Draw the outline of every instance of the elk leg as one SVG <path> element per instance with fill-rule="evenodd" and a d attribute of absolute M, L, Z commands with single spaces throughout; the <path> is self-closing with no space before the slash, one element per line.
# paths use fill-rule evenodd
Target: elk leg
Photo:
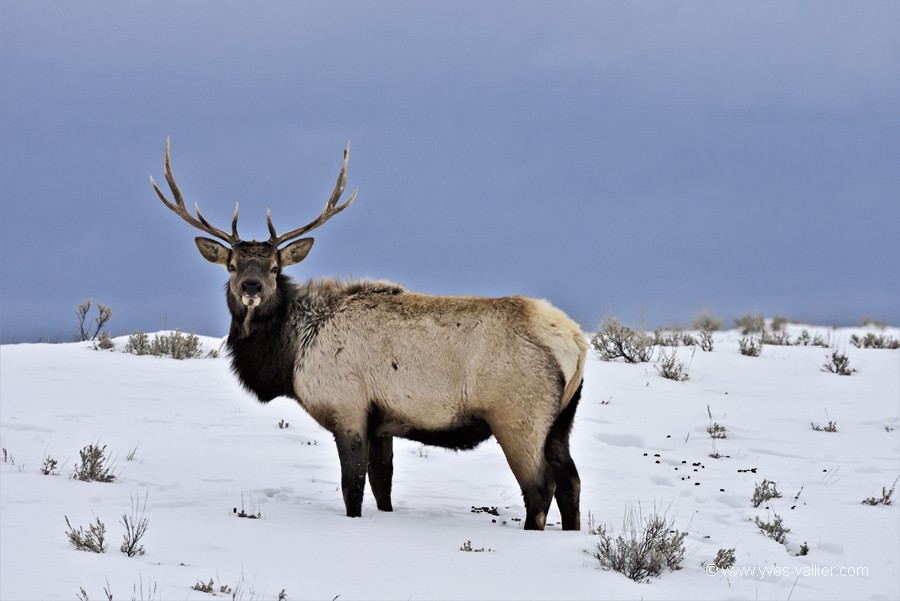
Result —
<path fill-rule="evenodd" d="M 555 498 L 560 511 L 563 530 L 580 530 L 580 494 L 581 484 L 577 469 L 569 451 L 569 436 L 576 408 L 580 397 L 581 388 L 580 386 L 567 407 L 558 417 L 551 428 L 545 446 L 545 456 L 552 470 L 556 485 Z"/>
<path fill-rule="evenodd" d="M 546 454 L 556 482 L 555 498 L 560 512 L 563 530 L 580 530 L 580 512 L 579 507 L 580 487 L 580 479 L 575 464 L 570 455 L 568 441 L 563 442 L 558 440 L 548 439 L 547 443 Z"/>
<path fill-rule="evenodd" d="M 334 433 L 339 456 L 342 474 L 341 483 L 347 516 L 352 517 L 361 517 L 362 504 L 366 475 L 368 448 L 365 434 L 351 431 Z"/>
<path fill-rule="evenodd" d="M 524 529 L 544 530 L 548 513 L 551 506 L 556 485 L 550 466 L 545 463 L 542 469 L 542 473 L 535 482 L 529 485 L 522 486 L 523 497 L 526 509 L 526 517 L 524 523 Z"/>
<path fill-rule="evenodd" d="M 369 440 L 368 471 L 369 483 L 377 505 L 378 509 L 384 511 L 392 511 L 391 493 L 393 470 L 393 453 L 392 448 L 393 436 L 371 436 Z"/>
<path fill-rule="evenodd" d="M 522 485 L 522 490 L 526 513 L 524 524 L 524 530 L 544 530 L 548 511 L 553 499 L 553 484 L 549 469 L 545 466 L 541 474 L 531 483 Z"/>
<path fill-rule="evenodd" d="M 543 455 L 543 448 L 546 435 L 537 433 L 533 430 L 526 432 L 498 425 L 492 429 L 521 488 L 526 510 L 524 530 L 544 530 L 547 515 L 553 496 L 553 481 L 552 472 Z"/>

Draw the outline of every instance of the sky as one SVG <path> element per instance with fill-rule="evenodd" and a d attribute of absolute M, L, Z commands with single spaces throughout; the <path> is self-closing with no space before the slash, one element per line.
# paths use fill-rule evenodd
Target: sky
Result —
<path fill-rule="evenodd" d="M 0 2 L 0 342 L 69 341 L 77 330 L 74 307 L 88 297 L 112 307 L 111 335 L 178 327 L 214 337 L 227 334 L 226 271 L 202 259 L 192 240 L 199 233 L 162 206 L 149 185 L 149 175 L 162 182 L 165 139 L 171 137 L 173 170 L 188 203 L 198 202 L 206 217 L 225 230 L 239 200 L 241 238 L 267 239 L 266 206 L 280 232 L 316 217 L 334 185 L 345 144 L 352 142 L 347 184 L 360 190 L 354 205 L 315 232 L 316 244 L 306 261 L 287 270 L 294 278 L 363 277 L 396 281 L 410 289 L 433 294 L 498 296 L 520 294 L 549 299 L 589 331 L 608 313 L 631 323 L 665 326 L 687 324 L 703 309 L 729 320 L 750 311 L 823 324 L 854 324 L 865 316 L 900 323 L 900 35 L 900 4 L 893 2 L 676 2 L 378 2 L 201 2 Z"/>

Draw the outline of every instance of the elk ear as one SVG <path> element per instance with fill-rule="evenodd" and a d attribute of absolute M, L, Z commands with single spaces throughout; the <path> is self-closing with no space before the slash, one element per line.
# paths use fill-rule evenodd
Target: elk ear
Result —
<path fill-rule="evenodd" d="M 279 264 L 283 267 L 298 263 L 306 257 L 310 250 L 314 242 L 314 238 L 303 238 L 292 243 L 278 251 L 279 255 Z"/>
<path fill-rule="evenodd" d="M 195 242 L 202 256 L 210 262 L 225 266 L 228 262 L 229 256 L 229 249 L 217 241 L 203 237 L 196 237 Z"/>

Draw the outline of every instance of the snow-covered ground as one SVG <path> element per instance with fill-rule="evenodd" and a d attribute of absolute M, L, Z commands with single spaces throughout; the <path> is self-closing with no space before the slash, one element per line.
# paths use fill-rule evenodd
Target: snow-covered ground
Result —
<path fill-rule="evenodd" d="M 92 600 L 105 599 L 105 586 L 115 599 L 212 599 L 190 587 L 213 578 L 218 598 L 301 599 L 900 599 L 900 500 L 891 506 L 861 504 L 900 477 L 900 350 L 860 350 L 847 343 L 850 335 L 864 330 L 818 328 L 859 370 L 849 378 L 822 372 L 825 348 L 766 346 L 758 359 L 740 355 L 737 331 L 716 333 L 713 353 L 679 347 L 678 356 L 689 364 L 689 382 L 664 380 L 650 364 L 606 363 L 591 356 L 571 442 L 582 480 L 583 531 L 563 533 L 557 524 L 542 532 L 525 532 L 514 518 L 525 517 L 520 492 L 493 439 L 473 451 L 454 453 L 399 440 L 395 445 L 394 513 L 379 513 L 368 490 L 361 520 L 344 517 L 338 460 L 332 439 L 292 402 L 282 398 L 262 406 L 244 392 L 229 371 L 227 357 L 181 361 L 90 350 L 87 344 L 28 344 L 0 346 L 0 441 L 6 455 L 0 469 L 0 599 L 73 599 L 83 589 Z M 687 535 L 683 569 L 640 584 L 600 567 L 591 554 L 598 538 L 587 533 L 587 516 L 617 532 L 627 509 L 639 505 L 644 514 L 663 509 Z M 116 460 L 115 483 L 86 483 L 69 478 L 82 447 L 98 440 Z M 146 555 L 130 558 L 120 552 L 122 515 L 131 511 L 133 497 L 147 498 Z M 109 550 L 102 555 L 76 550 L 67 542 L 65 516 L 77 527 L 98 518 L 106 524 Z M 735 548 L 737 573 L 708 575 L 705 569 L 720 548 Z M 776 512 L 789 530 L 785 546 L 761 534 L 752 519 L 772 520 Z M 755 509 L 750 502 L 756 482 L 774 481 L 783 496 Z M 44 475 L 38 470 L 48 455 L 63 464 L 60 475 Z M 706 431 L 713 421 L 726 428 L 726 438 L 714 442 Z M 498 507 L 499 516 L 472 512 L 472 507 Z M 824 426 L 835 421 L 837 432 L 814 431 L 810 422 Z M 242 508 L 261 519 L 241 519 L 233 513 Z M 460 551 L 465 542 L 486 552 Z M 897 327 L 879 333 L 900 338 Z M 203 339 L 213 349 L 222 341 Z M 555 505 L 548 521 L 559 520 Z M 797 556 L 804 542 L 809 554 Z"/>

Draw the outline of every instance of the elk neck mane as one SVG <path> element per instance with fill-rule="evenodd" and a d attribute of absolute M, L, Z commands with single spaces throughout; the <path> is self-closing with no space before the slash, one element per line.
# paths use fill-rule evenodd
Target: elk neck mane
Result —
<path fill-rule="evenodd" d="M 275 297 L 262 306 L 250 309 L 225 290 L 232 319 L 227 345 L 230 351 L 232 370 L 247 390 L 254 393 L 264 403 L 280 395 L 295 398 L 292 375 L 302 363 L 307 350 L 312 346 L 321 327 L 331 319 L 349 299 L 373 295 L 395 295 L 404 292 L 403 286 L 385 281 L 322 279 L 296 284 L 289 276 L 277 276 Z"/>

